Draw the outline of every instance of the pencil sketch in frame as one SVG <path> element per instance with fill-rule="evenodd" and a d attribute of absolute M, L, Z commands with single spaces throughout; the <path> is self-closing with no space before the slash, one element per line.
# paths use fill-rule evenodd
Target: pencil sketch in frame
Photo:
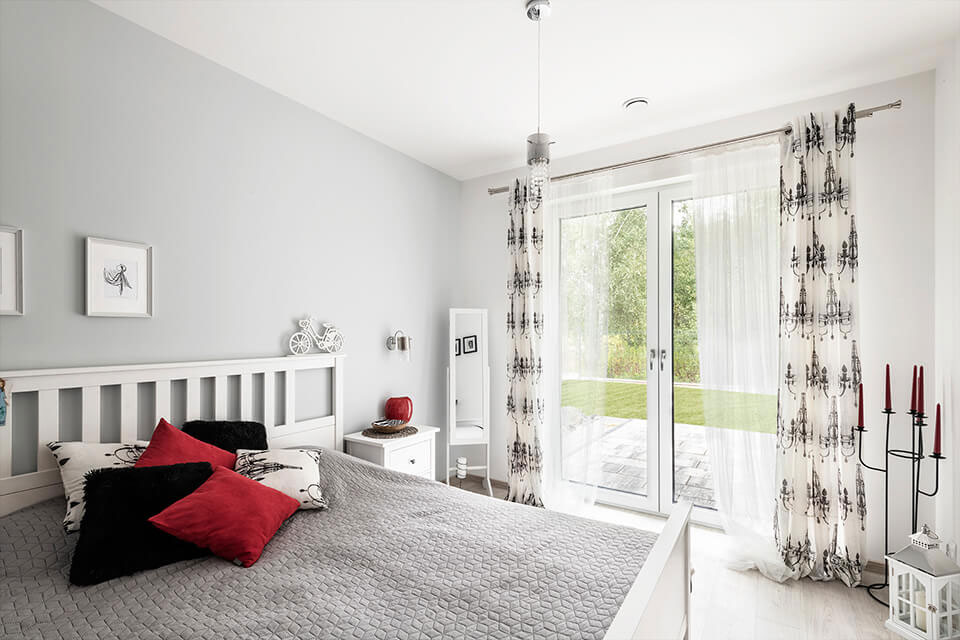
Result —
<path fill-rule="evenodd" d="M 153 247 L 145 244 L 90 237 L 86 239 L 86 316 L 124 317 L 152 317 L 154 302 L 154 278 Z"/>
<path fill-rule="evenodd" d="M 23 315 L 24 311 L 23 270 L 23 233 L 22 229 L 6 226 L 0 226 L 0 315 Z"/>

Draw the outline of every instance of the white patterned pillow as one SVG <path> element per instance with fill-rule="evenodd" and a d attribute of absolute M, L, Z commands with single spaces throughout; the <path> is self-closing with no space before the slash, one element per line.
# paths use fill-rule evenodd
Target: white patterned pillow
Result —
<path fill-rule="evenodd" d="M 79 531 L 85 508 L 84 487 L 86 474 L 94 469 L 133 466 L 149 443 L 145 441 L 137 441 L 133 443 L 111 443 L 61 442 L 47 443 L 58 464 L 67 502 L 67 510 L 63 523 L 64 528 L 68 533 Z"/>
<path fill-rule="evenodd" d="M 328 505 L 320 486 L 319 469 L 321 450 L 292 449 L 252 450 L 238 449 L 234 470 L 238 473 L 279 491 L 300 502 L 300 509 L 325 509 Z"/>

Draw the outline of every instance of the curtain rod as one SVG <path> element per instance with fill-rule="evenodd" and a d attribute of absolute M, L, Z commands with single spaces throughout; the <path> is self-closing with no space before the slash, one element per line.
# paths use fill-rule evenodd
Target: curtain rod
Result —
<path fill-rule="evenodd" d="M 551 182 L 575 178 L 605 171 L 623 168 L 690 154 L 714 148 L 753 140 L 778 134 L 789 135 L 792 131 L 792 126 L 788 124 L 784 127 L 712 143 L 639 159 L 566 174 L 551 178 Z M 856 111 L 856 118 L 867 118 L 878 112 L 902 107 L 902 100 L 899 99 L 893 102 L 870 108 Z M 488 188 L 488 195 L 493 195 L 509 192 L 509 186 L 504 186 L 493 188 Z"/>

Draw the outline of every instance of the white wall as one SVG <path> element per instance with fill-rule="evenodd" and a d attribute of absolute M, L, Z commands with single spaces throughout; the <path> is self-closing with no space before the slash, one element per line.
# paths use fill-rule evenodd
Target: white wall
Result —
<path fill-rule="evenodd" d="M 339 325 L 345 336 L 346 367 L 345 410 L 346 432 L 358 430 L 380 415 L 387 396 L 412 396 L 418 421 L 443 425 L 447 315 L 454 279 L 449 238 L 454 236 L 460 183 L 88 2 L 3 2 L 0 12 L 0 223 L 24 228 L 26 316 L 0 318 L 0 369 L 250 357 L 283 354 L 297 319 L 308 313 Z M 90 318 L 84 315 L 83 242 L 87 234 L 150 243 L 157 249 L 156 313 L 153 319 Z M 404 363 L 385 349 L 385 338 L 400 328 L 416 339 L 412 362 Z"/>
<path fill-rule="evenodd" d="M 943 481 L 937 504 L 937 530 L 945 539 L 960 540 L 960 435 L 957 431 L 960 412 L 960 339 L 957 334 L 960 317 L 960 37 L 942 49 L 936 71 L 935 141 L 935 191 L 936 346 L 938 398 L 942 398 L 944 414 L 944 453 L 947 457 L 943 470 Z"/>
<path fill-rule="evenodd" d="M 579 155 L 555 160 L 551 169 L 555 175 L 672 151 L 783 126 L 801 112 L 840 109 L 852 100 L 862 108 L 903 99 L 903 110 L 883 113 L 858 122 L 857 169 L 861 255 L 862 353 L 866 402 L 873 422 L 863 452 L 869 463 L 882 464 L 883 443 L 880 416 L 883 365 L 890 362 L 894 375 L 896 409 L 902 411 L 909 402 L 909 370 L 913 363 L 926 364 L 931 380 L 934 375 L 933 217 L 934 74 L 929 72 L 883 83 Z M 474 179 L 462 184 L 458 255 L 460 259 L 459 285 L 453 296 L 455 305 L 489 308 L 490 316 L 490 362 L 506 362 L 506 334 L 503 323 L 506 312 L 505 270 L 496 266 L 506 264 L 505 226 L 506 196 L 488 196 L 486 188 L 506 185 L 519 170 Z M 491 365 L 492 474 L 497 480 L 506 478 L 506 418 L 503 406 L 507 387 L 502 367 Z M 909 471 L 901 464 L 891 478 L 891 546 L 902 543 L 909 527 Z M 883 483 L 879 475 L 866 471 L 869 521 L 868 559 L 882 560 Z M 619 184 L 652 181 L 689 173 L 689 158 L 679 158 L 634 168 L 615 177 Z M 909 448 L 909 429 L 901 412 L 893 426 L 892 445 Z M 923 504 L 923 519 L 931 518 L 931 504 Z M 555 146 L 555 153 L 563 154 L 563 138 Z"/>

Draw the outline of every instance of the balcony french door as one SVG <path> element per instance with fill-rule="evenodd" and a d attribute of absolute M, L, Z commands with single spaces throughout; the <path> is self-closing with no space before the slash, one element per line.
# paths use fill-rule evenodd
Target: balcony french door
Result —
<path fill-rule="evenodd" d="M 561 411 L 598 415 L 599 426 L 593 442 L 600 472 L 592 476 L 599 502 L 658 513 L 669 513 L 680 498 L 694 503 L 696 519 L 716 523 L 709 457 L 705 444 L 698 370 L 693 228 L 689 206 L 689 184 L 683 183 L 666 187 L 616 194 L 613 210 L 559 219 L 559 307 L 564 327 L 576 325 L 590 309 L 591 290 L 578 280 L 579 274 L 597 258 L 591 252 L 590 234 L 605 233 L 604 274 L 608 274 L 603 322 L 605 329 L 606 375 L 597 375 L 590 365 L 590 345 L 576 344 L 577 332 L 561 332 Z M 566 417 L 555 427 L 567 430 L 561 437 L 563 481 L 580 483 L 589 436 L 575 433 Z"/>

